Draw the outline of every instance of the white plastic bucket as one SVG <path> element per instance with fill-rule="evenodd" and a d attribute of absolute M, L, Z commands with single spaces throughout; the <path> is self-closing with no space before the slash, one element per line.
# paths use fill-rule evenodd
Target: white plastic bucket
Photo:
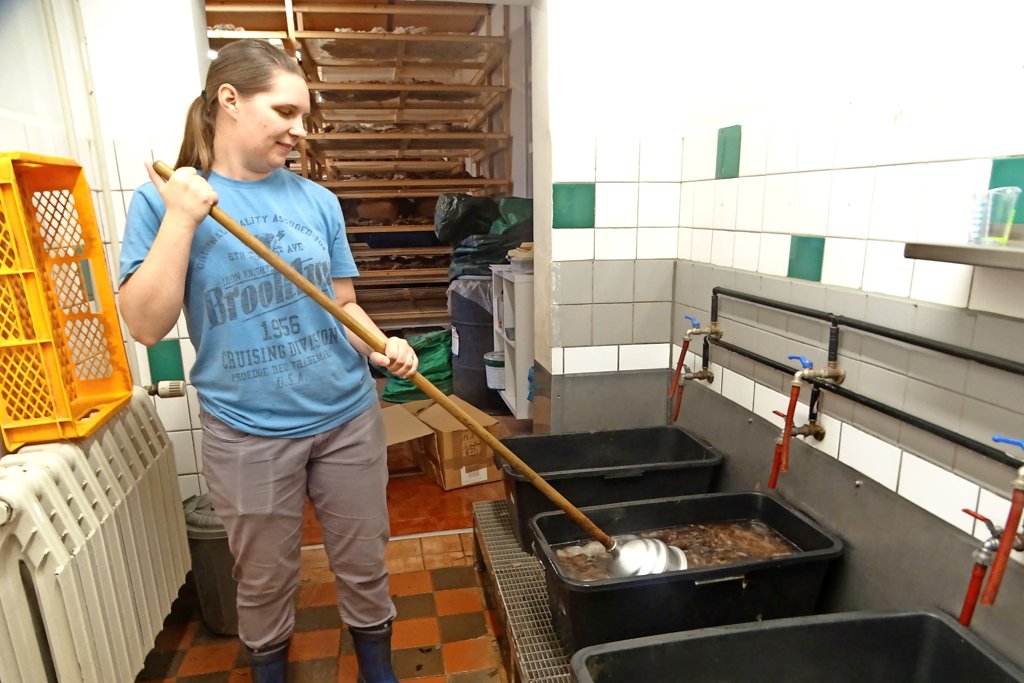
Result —
<path fill-rule="evenodd" d="M 499 351 L 493 351 L 484 354 L 484 362 L 487 386 L 491 389 L 498 390 L 503 390 L 505 379 L 504 367 L 505 363 L 504 358 L 504 353 Z"/>

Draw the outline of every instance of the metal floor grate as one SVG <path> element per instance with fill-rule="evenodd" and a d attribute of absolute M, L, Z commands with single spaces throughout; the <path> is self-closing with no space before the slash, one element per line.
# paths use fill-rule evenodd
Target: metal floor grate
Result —
<path fill-rule="evenodd" d="M 573 683 L 570 666 L 569 659 L 554 631 L 551 620 L 543 568 L 538 560 L 522 550 L 513 534 L 506 501 L 502 500 L 474 502 L 473 511 L 479 547 L 492 578 L 506 623 L 507 631 L 512 642 L 515 662 L 523 681 L 543 683 Z"/>

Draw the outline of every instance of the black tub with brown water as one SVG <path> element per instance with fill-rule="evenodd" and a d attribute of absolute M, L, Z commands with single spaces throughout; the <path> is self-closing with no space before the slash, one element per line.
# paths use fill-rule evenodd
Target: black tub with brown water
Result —
<path fill-rule="evenodd" d="M 571 653 L 588 645 L 698 628 L 812 614 L 815 610 L 829 562 L 841 556 L 844 547 L 840 540 L 781 499 L 765 493 L 722 493 L 659 499 L 582 508 L 585 514 L 610 535 L 635 534 L 652 530 L 700 523 L 758 520 L 783 536 L 799 550 L 783 556 L 653 575 L 586 581 L 566 577 L 552 547 L 583 539 L 580 529 L 562 512 L 541 513 L 530 521 L 531 530 L 544 570 L 553 623 L 561 641 Z"/>

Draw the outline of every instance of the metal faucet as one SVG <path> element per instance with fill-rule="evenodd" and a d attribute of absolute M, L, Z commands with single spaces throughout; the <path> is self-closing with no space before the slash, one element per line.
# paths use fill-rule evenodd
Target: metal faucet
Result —
<path fill-rule="evenodd" d="M 714 373 L 708 368 L 703 368 L 697 372 L 691 371 L 689 367 L 685 365 L 685 359 L 690 343 L 694 337 L 705 335 L 709 337 L 722 338 L 723 331 L 716 322 L 712 322 L 709 328 L 701 328 L 698 320 L 692 315 L 683 315 L 690 321 L 691 327 L 684 335 L 683 343 L 672 379 L 669 386 L 668 395 L 670 401 L 674 398 L 671 418 L 673 422 L 678 418 L 685 381 L 691 380 L 702 380 L 712 384 L 714 380 Z M 706 350 L 708 343 L 706 339 L 704 343 Z M 708 354 L 705 350 L 705 359 Z"/>

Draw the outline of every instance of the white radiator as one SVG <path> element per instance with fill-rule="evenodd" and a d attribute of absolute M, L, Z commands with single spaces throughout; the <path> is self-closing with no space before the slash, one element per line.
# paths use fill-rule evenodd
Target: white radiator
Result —
<path fill-rule="evenodd" d="M 130 403 L 88 438 L 79 441 L 30 446 L 0 458 L 0 680 L 4 683 L 69 682 L 110 683 L 134 681 L 184 580 L 190 561 L 171 444 L 148 395 L 137 387 Z"/>

